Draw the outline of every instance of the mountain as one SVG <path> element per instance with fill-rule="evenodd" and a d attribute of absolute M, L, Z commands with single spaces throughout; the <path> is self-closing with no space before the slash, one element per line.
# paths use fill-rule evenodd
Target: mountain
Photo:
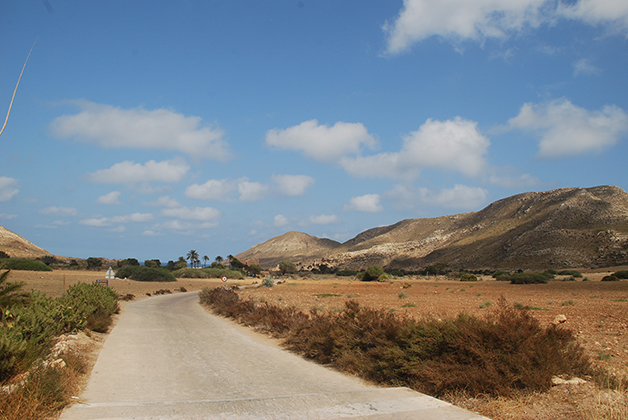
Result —
<path fill-rule="evenodd" d="M 271 267 L 276 265 L 283 260 L 300 261 L 304 261 L 318 258 L 336 247 L 340 246 L 340 243 L 329 239 L 323 239 L 308 235 L 304 233 L 291 231 L 260 244 L 254 246 L 247 251 L 236 255 L 237 260 L 244 262 L 257 260 L 262 267 Z"/>
<path fill-rule="evenodd" d="M 3 251 L 11 257 L 20 258 L 33 258 L 50 255 L 47 251 L 35 245 L 24 238 L 5 228 L 0 225 L 0 251 Z"/>
<path fill-rule="evenodd" d="M 291 232 L 256 246 L 236 257 L 251 255 L 251 251 L 256 250 L 255 256 L 263 267 L 269 267 L 284 259 L 288 259 L 308 269 L 322 263 L 332 267 L 351 269 L 362 269 L 374 264 L 395 268 L 414 270 L 439 262 L 446 263 L 452 267 L 472 269 L 489 268 L 520 268 L 527 269 L 581 267 L 604 267 L 628 264 L 628 194 L 617 186 L 600 186 L 591 188 L 564 188 L 550 191 L 523 193 L 494 202 L 481 211 L 441 217 L 403 220 L 393 225 L 370 229 L 341 244 L 295 232 Z M 292 242 L 300 244 L 292 249 L 284 245 Z"/>

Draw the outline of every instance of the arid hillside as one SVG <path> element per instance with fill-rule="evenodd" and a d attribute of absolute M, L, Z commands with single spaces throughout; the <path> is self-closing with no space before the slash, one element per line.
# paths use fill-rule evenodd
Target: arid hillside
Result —
<path fill-rule="evenodd" d="M 49 255 L 49 252 L 37 246 L 15 233 L 0 226 L 0 251 L 3 251 L 11 257 L 20 258 L 35 258 L 47 255 Z"/>
<path fill-rule="evenodd" d="M 338 268 L 361 269 L 375 263 L 392 268 L 419 269 L 438 262 L 447 263 L 452 267 L 472 269 L 489 268 L 520 268 L 524 269 L 574 267 L 595 268 L 628 264 L 628 194 L 620 188 L 613 186 L 600 186 L 591 188 L 566 188 L 543 192 L 523 193 L 494 202 L 481 211 L 441 217 L 405 220 L 390 226 L 371 229 L 342 244 L 296 232 L 290 232 L 253 247 L 237 256 L 240 260 L 258 259 L 263 267 L 270 267 L 287 258 L 307 268 L 323 263 Z"/>

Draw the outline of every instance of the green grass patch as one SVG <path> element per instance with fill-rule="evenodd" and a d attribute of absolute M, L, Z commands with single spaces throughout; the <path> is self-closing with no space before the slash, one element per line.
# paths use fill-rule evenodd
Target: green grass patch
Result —
<path fill-rule="evenodd" d="M 316 294 L 313 296 L 318 297 L 336 297 L 341 296 L 338 294 L 326 293 L 322 293 L 320 294 Z"/>
<path fill-rule="evenodd" d="M 410 303 L 408 303 L 403 305 L 402 304 L 401 308 L 416 308 L 417 306 L 417 305 Z"/>

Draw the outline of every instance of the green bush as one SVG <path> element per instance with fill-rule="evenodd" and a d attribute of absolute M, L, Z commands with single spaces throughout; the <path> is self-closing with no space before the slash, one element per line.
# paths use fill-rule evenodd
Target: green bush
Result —
<path fill-rule="evenodd" d="M 298 272 L 296 265 L 292 262 L 288 260 L 284 260 L 279 263 L 279 269 L 282 275 L 289 274 L 294 274 Z"/>
<path fill-rule="evenodd" d="M 619 281 L 620 279 L 615 275 L 607 275 L 600 280 L 604 282 L 611 281 Z"/>
<path fill-rule="evenodd" d="M 12 258 L 0 260 L 0 265 L 7 269 L 17 270 L 34 271 L 52 271 L 52 269 L 45 264 L 41 262 L 27 259 Z"/>
<path fill-rule="evenodd" d="M 628 270 L 623 270 L 615 273 L 613 275 L 619 279 L 628 279 Z"/>
<path fill-rule="evenodd" d="M 336 271 L 336 276 L 347 276 L 345 277 L 355 276 L 359 273 L 358 272 L 354 270 L 341 270 L 337 272 Z"/>
<path fill-rule="evenodd" d="M 208 268 L 198 269 L 188 268 L 184 268 L 171 272 L 177 278 L 219 278 L 226 277 L 229 279 L 243 279 L 244 277 L 243 272 L 236 270 L 232 270 L 224 268 L 214 268 L 210 267 Z"/>
<path fill-rule="evenodd" d="M 121 278 L 127 278 L 138 281 L 147 282 L 172 282 L 176 281 L 175 275 L 165 269 L 140 266 L 134 266 L 128 265 L 120 268 L 116 271 L 116 277 Z"/>
<path fill-rule="evenodd" d="M 583 276 L 581 273 L 575 270 L 563 270 L 559 272 L 558 271 L 558 275 L 568 276 L 576 278 L 582 278 Z"/>
<path fill-rule="evenodd" d="M 384 271 L 382 267 L 378 265 L 373 265 L 369 267 L 368 267 L 366 271 L 363 273 L 361 280 L 364 281 L 375 281 L 379 279 L 384 273 Z"/>
<path fill-rule="evenodd" d="M 4 317 L 0 331 L 0 382 L 4 382 L 16 374 L 27 370 L 33 361 L 43 353 L 50 345 L 53 338 L 61 334 L 69 333 L 89 327 L 89 319 L 98 320 L 97 325 L 102 332 L 109 326 L 111 315 L 118 311 L 117 300 L 117 293 L 104 285 L 79 283 L 71 286 L 63 297 L 57 298 L 52 298 L 40 293 L 33 293 L 27 305 L 13 307 Z M 103 325 L 103 319 L 109 319 L 109 324 Z"/>
<path fill-rule="evenodd" d="M 553 276 L 552 274 L 547 272 L 542 273 L 522 272 L 524 273 L 504 274 L 500 274 L 496 279 L 499 281 L 509 281 L 513 284 L 546 284 Z"/>
<path fill-rule="evenodd" d="M 475 275 L 467 273 L 463 273 L 461 276 L 460 281 L 465 282 L 473 282 L 478 281 L 477 277 Z"/>

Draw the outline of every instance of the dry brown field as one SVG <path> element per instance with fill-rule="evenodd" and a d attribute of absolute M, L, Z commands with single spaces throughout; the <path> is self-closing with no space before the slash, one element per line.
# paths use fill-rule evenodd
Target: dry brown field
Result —
<path fill-rule="evenodd" d="M 285 282 L 270 288 L 263 287 L 238 291 L 242 298 L 284 306 L 294 306 L 306 312 L 312 309 L 337 311 L 343 307 L 346 300 L 353 299 L 365 306 L 394 311 L 399 314 L 415 317 L 429 316 L 438 318 L 455 317 L 461 312 L 481 316 L 490 312 L 502 296 L 511 305 L 518 303 L 531 308 L 531 313 L 543 324 L 550 324 L 559 315 L 565 315 L 564 327 L 574 331 L 580 344 L 585 348 L 593 361 L 616 375 L 628 376 L 628 281 L 608 282 L 599 281 L 610 272 L 582 272 L 589 281 L 563 281 L 559 278 L 546 284 L 530 285 L 514 285 L 482 276 L 478 282 L 460 282 L 441 277 L 436 278 L 412 277 L 399 278 L 383 283 L 358 281 L 344 277 L 318 276 L 284 278 Z M 526 400 L 481 401 L 473 400 L 453 402 L 482 412 L 490 417 L 502 419 L 511 418 L 623 418 L 627 417 L 582 416 L 574 412 L 573 406 L 588 399 L 593 406 L 601 394 L 589 388 L 556 388 L 552 392 Z M 64 289 L 77 282 L 92 282 L 105 277 L 105 272 L 75 271 L 31 272 L 13 270 L 8 281 L 22 281 L 26 283 L 25 289 L 39 290 L 50 296 L 60 296 Z M 110 285 L 121 295 L 134 294 L 137 299 L 145 298 L 164 288 L 176 293 L 183 286 L 188 292 L 223 285 L 220 279 L 180 279 L 175 283 L 139 282 L 114 278 Z M 261 279 L 228 280 L 227 286 L 251 284 Z M 603 402 L 596 407 L 606 407 L 611 403 Z M 563 405 L 567 408 L 554 411 Z"/>

